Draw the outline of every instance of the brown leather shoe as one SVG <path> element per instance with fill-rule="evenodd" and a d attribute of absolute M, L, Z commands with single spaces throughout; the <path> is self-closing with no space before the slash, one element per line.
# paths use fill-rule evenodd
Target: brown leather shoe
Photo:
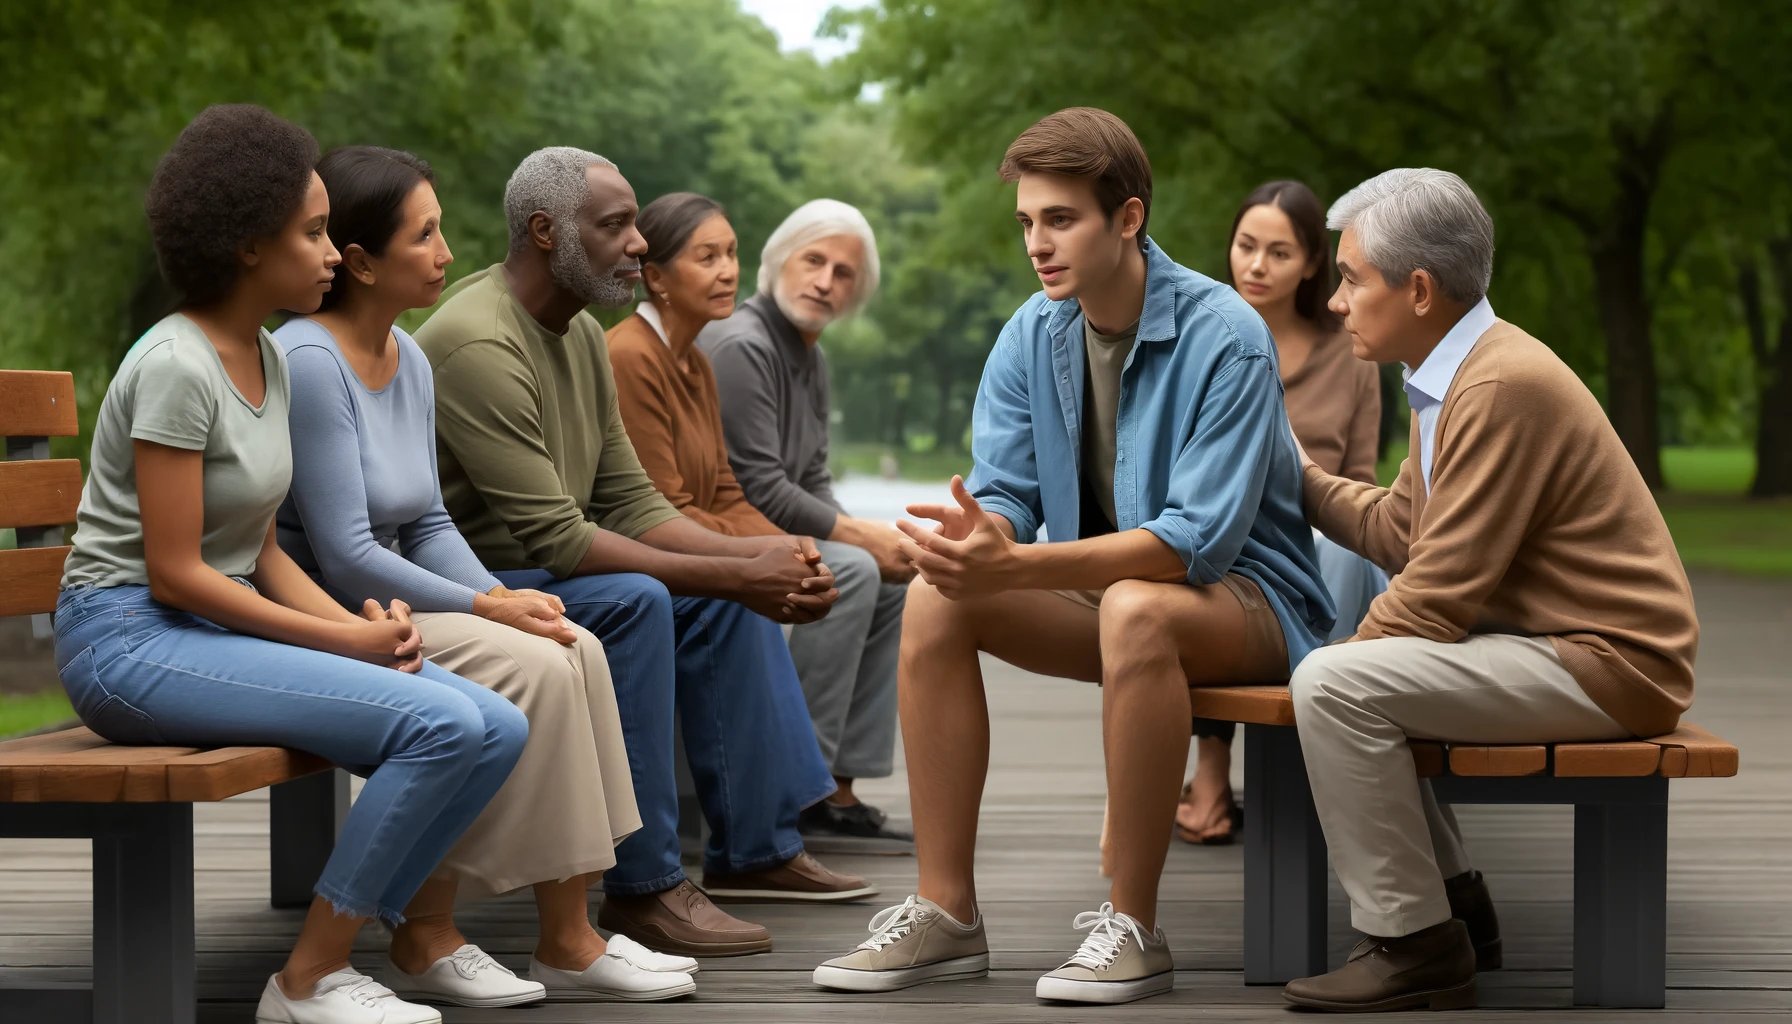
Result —
<path fill-rule="evenodd" d="M 856 900 L 874 895 L 880 890 L 862 878 L 832 871 L 803 851 L 784 863 L 756 871 L 730 875 L 705 871 L 705 889 L 718 899 L 771 901 L 831 902 Z"/>
<path fill-rule="evenodd" d="M 1425 1007 L 1435 1010 L 1474 1008 L 1477 1004 L 1474 950 L 1463 922 L 1453 919 L 1406 936 L 1391 938 L 1368 937 L 1358 944 L 1344 967 L 1323 975 L 1292 981 L 1284 989 L 1284 998 L 1295 1006 L 1337 1012 L 1379 1012 Z"/>
<path fill-rule="evenodd" d="M 1497 915 L 1482 873 L 1472 870 L 1445 880 L 1445 885 L 1451 916 L 1464 922 L 1475 950 L 1477 971 L 1500 970 L 1503 964 L 1502 943 Z"/>
<path fill-rule="evenodd" d="M 719 909 L 690 880 L 683 880 L 674 888 L 653 894 L 628 896 L 605 894 L 599 911 L 598 924 L 602 928 L 622 934 L 654 950 L 670 954 L 705 957 L 738 956 L 772 951 L 771 933 L 763 926 L 739 920 Z"/>

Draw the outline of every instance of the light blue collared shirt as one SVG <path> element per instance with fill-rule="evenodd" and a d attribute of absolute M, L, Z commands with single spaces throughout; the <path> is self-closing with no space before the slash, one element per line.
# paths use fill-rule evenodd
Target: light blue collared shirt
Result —
<path fill-rule="evenodd" d="M 1190 585 L 1214 584 L 1231 572 L 1255 581 L 1279 619 L 1292 666 L 1324 640 L 1336 618 L 1301 506 L 1301 471 L 1285 412 L 1273 341 L 1261 317 L 1232 289 L 1177 264 L 1147 239 L 1145 293 L 1135 343 L 1124 365 L 1115 427 L 1114 506 L 1118 530 L 1147 529 L 1182 558 Z M 1085 408 L 1084 318 L 1076 299 L 1053 301 L 1041 293 L 1028 300 L 1002 330 L 987 361 L 973 412 L 972 451 L 975 464 L 967 485 L 985 510 L 1008 519 L 1019 543 L 1034 542 L 1043 524 L 1052 542 L 1081 537 L 1082 442 Z"/>
<path fill-rule="evenodd" d="M 1406 367 L 1404 374 L 1404 390 L 1419 422 L 1421 471 L 1427 494 L 1430 490 L 1436 430 L 1443 402 L 1454 378 L 1476 342 L 1496 322 L 1496 315 L 1485 296 L 1449 330 L 1418 368 Z"/>

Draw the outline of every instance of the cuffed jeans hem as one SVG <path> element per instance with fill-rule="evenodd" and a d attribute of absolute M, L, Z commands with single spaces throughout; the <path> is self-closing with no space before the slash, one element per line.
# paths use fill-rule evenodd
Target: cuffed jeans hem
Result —
<path fill-rule="evenodd" d="M 844 764 L 834 766 L 829 770 L 834 777 L 854 780 L 867 779 L 878 779 L 890 777 L 893 773 L 893 763 L 884 763 L 876 766 L 857 767 L 852 765 Z"/>
<path fill-rule="evenodd" d="M 618 882 L 613 880 L 610 873 L 606 873 L 603 882 L 605 894 L 621 896 L 649 895 L 669 890 L 686 880 L 686 874 L 681 867 L 656 879 L 640 882 Z"/>
<path fill-rule="evenodd" d="M 1408 935 L 1447 921 L 1452 917 L 1446 897 L 1410 910 L 1385 914 L 1366 910 L 1354 904 L 1351 909 L 1351 923 L 1356 930 L 1378 938 L 1393 938 Z"/>
<path fill-rule="evenodd" d="M 706 856 L 704 862 L 705 875 L 710 872 L 726 875 L 743 874 L 786 863 L 804 851 L 804 845 L 800 837 L 788 847 L 768 856 L 732 863 L 713 861 Z"/>
<path fill-rule="evenodd" d="M 376 918 L 389 927 L 395 928 L 406 920 L 401 912 L 384 907 L 375 902 L 367 902 L 350 898 L 340 890 L 320 884 L 314 887 L 314 895 L 322 898 L 329 904 L 336 915 L 359 918 Z"/>

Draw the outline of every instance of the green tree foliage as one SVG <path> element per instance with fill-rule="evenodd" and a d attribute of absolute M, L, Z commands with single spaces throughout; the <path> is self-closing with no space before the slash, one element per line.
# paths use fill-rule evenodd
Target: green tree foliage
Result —
<path fill-rule="evenodd" d="M 1531 327 L 1602 391 L 1614 423 L 1649 482 L 1659 485 L 1661 436 L 1708 435 L 1753 415 L 1752 364 L 1721 254 L 1723 228 L 1761 218 L 1761 196 L 1736 185 L 1739 159 L 1781 182 L 1786 177 L 1783 116 L 1789 97 L 1781 73 L 1792 30 L 1772 8 L 1685 0 L 1453 0 L 1395 7 L 1372 0 L 1287 0 L 1243 6 L 1227 0 L 1117 0 L 1097 5 L 1032 0 L 886 0 L 849 20 L 864 33 L 852 64 L 863 81 L 884 83 L 899 103 L 901 138 L 967 180 L 991 173 L 1005 144 L 1032 120 L 1059 107 L 1086 103 L 1112 109 L 1134 126 L 1159 168 L 1151 230 L 1173 254 L 1215 271 L 1235 198 L 1263 179 L 1298 176 L 1329 197 L 1387 167 L 1426 164 L 1456 169 L 1483 194 L 1499 226 L 1502 250 L 1492 294 L 1502 315 Z M 1761 106 L 1776 103 L 1781 144 L 1762 146 Z"/>

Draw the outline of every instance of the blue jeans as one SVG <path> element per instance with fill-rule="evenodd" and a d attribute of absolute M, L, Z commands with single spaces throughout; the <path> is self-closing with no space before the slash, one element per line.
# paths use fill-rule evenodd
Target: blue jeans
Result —
<path fill-rule="evenodd" d="M 543 570 L 497 572 L 506 587 L 538 589 L 561 597 L 568 618 L 594 633 L 604 644 L 612 673 L 643 828 L 617 847 L 617 864 L 603 876 L 606 893 L 637 895 L 667 890 L 685 879 L 679 858 L 677 789 L 673 758 L 674 713 L 682 726 L 685 751 L 711 833 L 704 859 L 706 873 L 740 873 L 784 862 L 804 849 L 796 825 L 801 809 L 829 795 L 836 788 L 818 747 L 800 684 L 779 626 L 732 601 L 670 596 L 664 585 L 650 577 L 632 573 L 583 576 L 559 581 Z"/>
<path fill-rule="evenodd" d="M 237 633 L 154 600 L 144 585 L 105 588 L 77 587 L 62 591 L 55 620 L 55 657 L 65 688 L 83 723 L 113 743 L 197 746 L 270 745 L 307 751 L 367 777 L 314 891 L 341 913 L 400 923 L 403 908 L 504 782 L 525 746 L 528 721 L 516 707 L 490 690 L 426 663 L 417 675 Z"/>

